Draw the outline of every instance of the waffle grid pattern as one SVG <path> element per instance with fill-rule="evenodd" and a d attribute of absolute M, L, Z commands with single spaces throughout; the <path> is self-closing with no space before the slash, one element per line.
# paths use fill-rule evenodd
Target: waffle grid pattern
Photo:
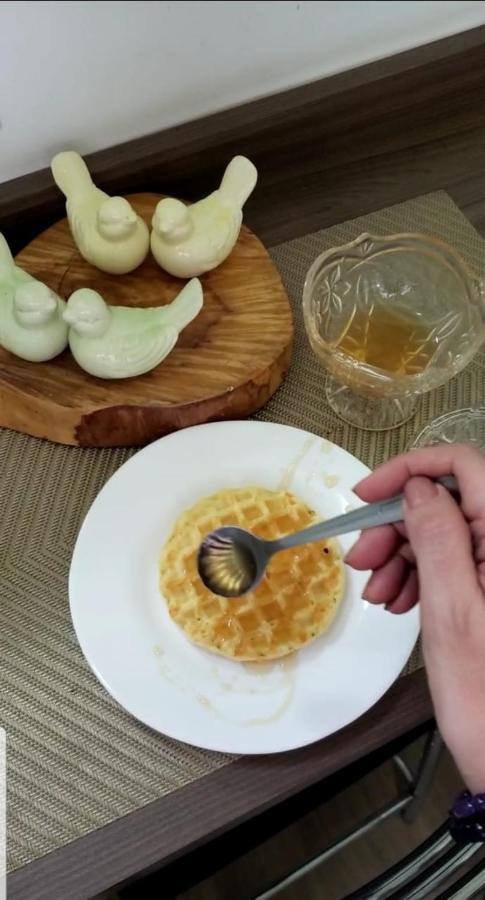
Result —
<path fill-rule="evenodd" d="M 243 660 L 274 659 L 298 649 L 325 631 L 329 626 L 337 610 L 343 591 L 344 576 L 341 556 L 337 543 L 330 540 L 280 553 L 271 560 L 265 577 L 255 591 L 235 600 L 213 595 L 202 583 L 197 573 L 196 558 L 201 540 L 213 530 L 224 525 L 237 525 L 266 540 L 272 540 L 306 527 L 316 521 L 315 513 L 288 491 L 273 492 L 257 487 L 249 487 L 222 491 L 201 500 L 179 518 L 163 551 L 160 565 L 161 587 L 171 615 L 193 641 L 213 651 L 234 659 Z"/>

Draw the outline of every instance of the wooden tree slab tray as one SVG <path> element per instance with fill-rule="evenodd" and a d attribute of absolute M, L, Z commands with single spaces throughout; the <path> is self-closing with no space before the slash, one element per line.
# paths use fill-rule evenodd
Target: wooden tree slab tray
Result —
<path fill-rule="evenodd" d="M 107 381 L 91 377 L 79 368 L 68 351 L 49 363 L 35 364 L 24 362 L 0 348 L 0 425 L 60 443 L 91 447 L 142 445 L 172 431 L 213 420 L 246 417 L 266 403 L 282 381 L 290 362 L 293 327 L 288 298 L 278 273 L 262 243 L 244 226 L 235 249 L 223 265 L 202 277 L 205 303 L 200 314 L 182 333 L 174 350 L 155 370 L 134 379 Z M 111 304 L 131 306 L 155 306 L 170 302 L 185 283 L 163 272 L 150 256 L 135 272 L 121 277 L 102 273 L 84 261 L 73 244 L 66 219 L 62 220 L 41 234 L 18 254 L 17 263 L 67 299 L 74 290 L 83 286 L 98 290 Z M 129 200 L 149 224 L 160 195 L 144 193 L 129 196 Z"/>

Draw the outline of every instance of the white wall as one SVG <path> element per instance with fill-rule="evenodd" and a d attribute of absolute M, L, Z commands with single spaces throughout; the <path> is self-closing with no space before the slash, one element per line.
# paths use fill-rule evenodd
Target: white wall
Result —
<path fill-rule="evenodd" d="M 485 2 L 393 2 L 369 0 L 362 2 L 285 2 L 278 0 L 271 2 L 134 2 L 130 0 L 51 2 L 4 2 L 0 2 L 0 182 L 47 165 L 53 153 L 68 146 L 86 153 L 262 95 L 286 88 L 485 23 Z"/>

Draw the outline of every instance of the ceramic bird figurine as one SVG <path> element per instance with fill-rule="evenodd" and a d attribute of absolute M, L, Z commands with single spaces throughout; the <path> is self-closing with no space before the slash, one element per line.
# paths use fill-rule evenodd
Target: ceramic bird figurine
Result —
<path fill-rule="evenodd" d="M 0 233 L 0 345 L 20 358 L 34 362 L 41 362 L 49 360 L 61 353 L 66 348 L 68 341 L 68 328 L 62 317 L 66 303 L 43 283 L 35 279 L 15 264 L 4 237 Z"/>
<path fill-rule="evenodd" d="M 143 262 L 149 250 L 149 234 L 147 226 L 124 197 L 111 197 L 94 185 L 85 162 L 79 154 L 73 151 L 64 151 L 52 158 L 51 169 L 55 182 L 66 197 L 66 210 L 73 238 L 83 258 L 100 270 L 113 274 L 124 274 L 132 271 Z"/>
<path fill-rule="evenodd" d="M 241 156 L 235 156 L 228 165 L 219 188 L 205 198 L 189 206 L 176 199 L 166 198 L 158 203 L 152 220 L 151 247 L 153 255 L 160 266 L 174 276 L 187 278 L 199 275 L 218 266 L 228 257 L 238 238 L 242 222 L 242 208 L 255 186 L 257 179 L 257 170 L 249 160 Z"/>
<path fill-rule="evenodd" d="M 80 366 L 91 375 L 106 379 L 119 379 L 137 376 L 149 371 L 156 366 L 171 352 L 177 341 L 180 331 L 196 317 L 203 305 L 203 294 L 200 280 L 193 278 L 169 305 L 153 308 L 133 308 L 107 305 L 101 295 L 90 289 L 79 289 L 70 296 L 64 318 L 70 327 L 69 342 L 72 354 Z"/>

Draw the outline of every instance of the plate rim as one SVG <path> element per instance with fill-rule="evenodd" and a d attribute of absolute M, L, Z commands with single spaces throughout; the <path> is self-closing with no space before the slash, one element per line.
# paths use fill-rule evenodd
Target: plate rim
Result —
<path fill-rule="evenodd" d="M 220 743 L 214 743 L 204 738 L 195 743 L 174 733 L 169 729 L 157 727 L 144 716 L 134 710 L 130 702 L 120 699 L 119 692 L 111 687 L 95 663 L 90 657 L 80 633 L 80 625 L 75 605 L 73 582 L 74 578 L 74 561 L 78 546 L 88 528 L 98 500 L 110 486 L 117 481 L 121 474 L 137 461 L 153 452 L 162 442 L 175 441 L 194 431 L 223 429 L 236 425 L 255 427 L 261 430 L 268 428 L 283 430 L 301 435 L 303 439 L 310 438 L 327 442 L 340 453 L 356 462 L 370 473 L 370 468 L 346 449 L 326 438 L 305 429 L 280 423 L 255 420 L 238 419 L 201 424 L 179 430 L 156 440 L 135 452 L 112 473 L 92 502 L 79 529 L 71 559 L 68 581 L 69 605 L 72 624 L 81 652 L 88 667 L 109 695 L 123 711 L 154 733 L 189 746 L 204 750 L 234 757 L 279 755 L 316 744 L 347 727 L 370 710 L 387 692 L 398 678 L 404 666 L 412 654 L 420 633 L 419 618 L 416 623 L 414 641 L 404 660 L 394 667 L 392 677 L 383 689 L 372 695 L 369 701 L 357 716 L 344 725 L 323 736 L 296 741 L 278 749 L 263 749 L 256 747 L 242 750 L 226 748 L 221 749 Z"/>

